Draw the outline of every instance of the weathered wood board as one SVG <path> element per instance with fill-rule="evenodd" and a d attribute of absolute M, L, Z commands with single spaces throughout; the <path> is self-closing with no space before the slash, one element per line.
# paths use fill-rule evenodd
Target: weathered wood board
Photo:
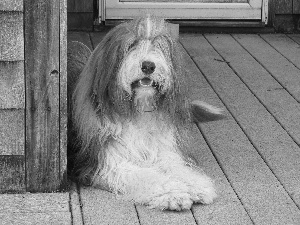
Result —
<path fill-rule="evenodd" d="M 7 12 L 3 13 L 4 12 L 0 13 L 0 32 L 1 36 L 0 43 L 0 61 L 9 61 L 24 60 L 24 45 L 23 22 L 23 13 L 21 12 Z"/>
<path fill-rule="evenodd" d="M 275 14 L 292 14 L 293 10 L 293 0 L 278 0 L 274 1 L 274 9 L 273 9 Z"/>
<path fill-rule="evenodd" d="M 24 61 L 0 61 L 0 69 L 1 67 L 0 74 L 0 109 L 16 109 L 25 108 L 25 95 L 24 72 Z"/>
<path fill-rule="evenodd" d="M 134 204 L 117 199 L 115 195 L 111 193 L 97 189 L 91 188 L 80 188 L 80 192 L 82 207 L 84 218 L 84 224 L 92 224 L 96 225 L 99 224 L 122 225 L 138 225 L 139 223 Z"/>
<path fill-rule="evenodd" d="M 1 224 L 5 225 L 18 224 L 34 224 L 41 225 L 48 224 L 67 225 L 71 225 L 72 221 L 70 209 L 69 204 L 69 193 L 63 193 L 59 194 L 55 193 L 50 194 L 18 194 L 0 195 L 0 202 L 5 203 L 0 205 L 0 218 Z"/>
<path fill-rule="evenodd" d="M 25 192 L 26 189 L 25 184 L 25 159 L 24 155 L 0 155 L 0 193 L 8 193 Z"/>
<path fill-rule="evenodd" d="M 299 69 L 300 69 L 300 51 L 299 44 L 291 39 L 286 35 L 282 34 L 261 34 L 260 37 L 262 38 L 275 49 L 281 54 L 285 57 L 294 65 Z"/>
<path fill-rule="evenodd" d="M 21 0 L 1 0 L 0 5 L 0 9 L 3 11 L 18 11 L 22 12 L 23 10 L 23 1 Z"/>
<path fill-rule="evenodd" d="M 0 3 L 0 85 L 0 193 L 7 192 L 25 192 L 25 158 L 24 154 L 25 142 L 25 95 L 24 72 L 24 52 L 23 11 L 23 0 L 2 0 Z"/>
<path fill-rule="evenodd" d="M 252 92 L 262 105 L 258 104 L 251 104 L 249 108 L 241 104 L 240 109 L 244 108 L 245 113 L 239 113 L 240 110 L 235 110 L 235 117 L 255 146 L 273 172 L 296 203 L 300 206 L 300 175 L 299 177 L 300 166 L 299 162 L 300 156 L 299 148 L 300 140 L 300 124 L 294 121 L 300 121 L 300 104 L 279 85 L 270 74 L 266 71 L 229 35 L 205 35 L 211 44 L 236 73 L 246 86 L 250 88 Z M 236 106 L 239 102 L 234 101 Z"/>
<path fill-rule="evenodd" d="M 240 34 L 238 35 L 234 35 L 235 38 L 248 52 L 251 55 L 280 83 L 299 103 L 300 101 L 300 88 L 299 90 L 300 82 L 299 76 L 300 70 L 293 65 L 283 56 L 257 35 L 250 35 Z"/>
<path fill-rule="evenodd" d="M 288 34 L 287 36 L 291 38 L 293 40 L 300 45 L 300 34 Z"/>
<path fill-rule="evenodd" d="M 0 110 L 0 155 L 24 155 L 24 140 L 25 136 L 24 131 L 25 122 L 24 119 L 25 115 L 24 113 L 24 109 L 8 109 L 4 110 Z"/>

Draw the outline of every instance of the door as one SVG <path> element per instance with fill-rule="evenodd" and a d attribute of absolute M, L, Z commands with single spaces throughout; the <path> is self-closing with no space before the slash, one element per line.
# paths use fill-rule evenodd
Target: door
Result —
<path fill-rule="evenodd" d="M 99 11 L 102 13 L 101 17 L 101 21 L 113 19 L 128 19 L 145 14 L 150 12 L 152 14 L 169 19 L 194 20 L 258 20 L 263 22 L 266 21 L 266 17 L 261 15 L 265 15 L 266 11 L 267 0 L 154 0 L 150 1 L 144 0 L 102 0 L 100 5 L 103 9 Z"/>

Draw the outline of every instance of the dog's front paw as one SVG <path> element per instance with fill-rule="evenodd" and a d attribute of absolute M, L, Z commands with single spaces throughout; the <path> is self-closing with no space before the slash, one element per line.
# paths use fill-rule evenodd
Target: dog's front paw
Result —
<path fill-rule="evenodd" d="M 217 196 L 215 189 L 213 187 L 209 187 L 205 189 L 193 189 L 191 192 L 191 196 L 192 200 L 196 203 L 209 204 L 211 204 Z"/>
<path fill-rule="evenodd" d="M 149 208 L 157 208 L 163 210 L 174 210 L 179 211 L 187 209 L 190 209 L 193 203 L 192 199 L 191 201 L 191 196 L 187 193 L 165 193 L 160 196 L 154 197 L 148 204 Z"/>
<path fill-rule="evenodd" d="M 180 181 L 172 180 L 169 181 L 153 188 L 155 194 L 153 194 L 146 204 L 147 205 L 151 208 L 157 208 L 163 210 L 174 210 L 179 211 L 187 209 L 190 209 L 193 203 L 193 199 L 192 201 L 191 196 L 189 193 L 189 187 L 184 183 Z"/>
<path fill-rule="evenodd" d="M 197 170 L 192 170 L 188 166 L 174 172 L 173 175 L 176 179 L 181 180 L 188 188 L 188 192 L 186 193 L 189 193 L 193 202 L 197 203 L 208 204 L 212 203 L 215 198 L 217 197 L 216 190 L 214 186 L 214 183 L 211 178 L 201 172 L 197 172 Z"/>
<path fill-rule="evenodd" d="M 189 184 L 190 190 L 189 194 L 190 193 L 192 200 L 196 203 L 209 204 L 213 202 L 213 201 L 217 196 L 217 195 L 213 182 L 208 177 L 204 176 L 205 177 L 200 177 L 203 179 L 194 180 L 194 182 L 190 182 Z"/>

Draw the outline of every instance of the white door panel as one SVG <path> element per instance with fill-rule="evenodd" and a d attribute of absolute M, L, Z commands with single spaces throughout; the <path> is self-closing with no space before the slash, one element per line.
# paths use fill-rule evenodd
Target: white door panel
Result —
<path fill-rule="evenodd" d="M 265 0 L 154 0 L 150 1 L 142 0 L 102 0 L 102 16 L 101 14 L 102 20 L 109 19 L 128 19 L 143 15 L 146 13 L 150 13 L 159 16 L 170 19 L 209 19 L 240 20 L 258 20 L 265 21 L 262 17 L 263 7 Z"/>

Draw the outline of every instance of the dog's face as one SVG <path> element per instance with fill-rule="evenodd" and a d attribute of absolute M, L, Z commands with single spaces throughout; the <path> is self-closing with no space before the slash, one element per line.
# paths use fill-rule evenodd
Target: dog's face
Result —
<path fill-rule="evenodd" d="M 171 85 L 173 81 L 171 70 L 171 60 L 161 48 L 160 42 L 163 40 L 141 39 L 132 46 L 122 63 L 118 75 L 119 83 L 126 92 L 133 96 L 134 100 L 134 105 L 138 107 L 138 111 L 150 111 L 155 109 L 156 105 L 155 97 L 157 94 L 161 95 L 171 88 Z"/>
<path fill-rule="evenodd" d="M 126 114 L 134 112 L 139 112 L 161 110 L 174 111 L 179 104 L 179 100 L 178 96 L 181 91 L 180 87 L 183 82 L 180 51 L 177 43 L 170 34 L 167 23 L 162 19 L 148 17 L 144 17 L 118 26 L 111 30 L 94 52 L 93 56 L 97 69 L 94 75 L 93 84 L 94 96 L 97 96 L 97 102 L 103 109 L 104 105 L 120 114 Z"/>
<path fill-rule="evenodd" d="M 159 87 L 161 92 L 163 92 L 170 88 L 170 86 L 173 81 L 171 72 L 172 62 L 170 58 L 170 51 L 167 39 L 159 36 L 153 37 L 143 36 L 139 36 L 130 46 L 128 52 L 125 56 L 120 67 L 118 75 L 120 83 L 123 87 L 128 93 L 132 93 L 132 88 L 135 84 L 148 85 L 153 85 Z"/>

